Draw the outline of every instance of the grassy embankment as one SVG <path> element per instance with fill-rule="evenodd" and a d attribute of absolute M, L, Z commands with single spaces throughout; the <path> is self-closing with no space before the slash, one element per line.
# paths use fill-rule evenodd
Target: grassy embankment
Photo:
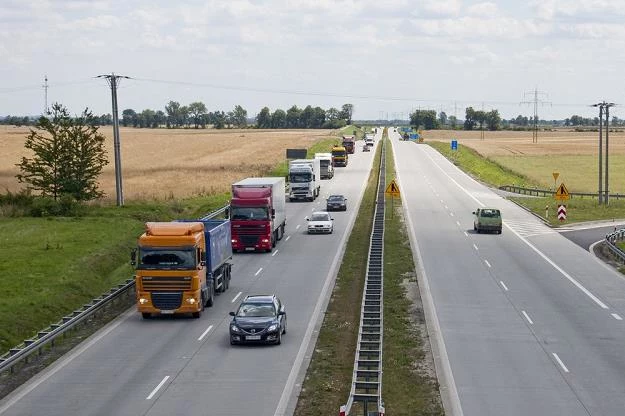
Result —
<path fill-rule="evenodd" d="M 422 321 L 420 310 L 415 310 L 407 295 L 408 290 L 417 295 L 414 264 L 400 209 L 391 215 L 389 202 L 387 201 L 384 268 L 385 278 L 383 390 L 386 411 L 390 414 L 403 415 L 443 415 L 436 380 L 425 372 L 424 329 L 418 326 Z M 359 219 L 355 224 L 347 244 L 345 254 L 305 380 L 295 414 L 301 416 L 337 413 L 341 404 L 345 404 L 350 390 L 353 364 L 358 332 L 360 308 L 373 215 L 381 146 L 378 146 L 373 168 L 358 214 Z M 389 182 L 394 178 L 393 159 L 389 144 L 387 148 L 387 178 Z M 394 200 L 395 207 L 400 207 L 400 202 Z M 353 414 L 360 414 L 359 410 L 353 410 Z"/>
<path fill-rule="evenodd" d="M 530 178 L 530 174 L 535 171 L 535 167 L 527 158 L 524 164 L 523 157 L 514 159 L 514 170 L 491 159 L 483 157 L 473 150 L 465 146 L 459 146 L 457 151 L 451 152 L 449 143 L 437 142 L 427 142 L 434 148 L 476 179 L 491 186 L 514 185 L 544 189 L 545 186 Z M 609 206 L 599 205 L 596 198 L 573 198 L 565 202 L 567 209 L 567 220 L 563 222 L 558 221 L 556 216 L 557 206 L 562 203 L 551 197 L 511 197 L 509 199 L 525 207 L 541 217 L 545 217 L 545 208 L 549 206 L 549 215 L 547 219 L 552 226 L 556 227 L 576 222 L 599 220 L 611 220 L 625 218 L 625 200 L 611 200 Z M 580 182 L 579 189 L 592 189 L 584 182 Z"/>
<path fill-rule="evenodd" d="M 147 202 L 127 201 L 123 209 L 112 206 L 93 206 L 86 209 L 84 216 L 75 218 L 22 218 L 0 217 L 0 233 L 2 241 L 0 248 L 0 291 L 5 294 L 0 300 L 0 354 L 82 306 L 133 275 L 129 260 L 129 253 L 143 229 L 146 221 L 166 221 L 176 218 L 196 218 L 225 205 L 229 198 L 228 192 L 217 195 L 196 197 L 180 200 Z M 336 141 L 336 136 L 319 141 L 309 149 L 309 155 L 319 152 L 327 152 Z M 286 173 L 286 163 L 269 173 L 263 172 L 257 173 L 282 176 Z M 12 212 L 9 207 L 1 212 Z"/>

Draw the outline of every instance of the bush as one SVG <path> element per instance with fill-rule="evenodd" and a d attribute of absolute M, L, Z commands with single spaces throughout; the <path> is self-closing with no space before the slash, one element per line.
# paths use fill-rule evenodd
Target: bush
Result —
<path fill-rule="evenodd" d="M 64 216 L 79 216 L 83 210 L 83 206 L 70 195 L 63 195 L 56 201 L 50 197 L 40 197 L 34 198 L 30 207 L 29 215 L 33 217 Z"/>

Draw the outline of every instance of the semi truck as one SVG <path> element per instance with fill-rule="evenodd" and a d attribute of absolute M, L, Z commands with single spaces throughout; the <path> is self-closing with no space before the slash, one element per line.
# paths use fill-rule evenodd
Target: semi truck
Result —
<path fill-rule="evenodd" d="M 135 280 L 137 309 L 146 320 L 154 314 L 168 315 L 189 313 L 195 318 L 199 318 L 205 306 L 213 306 L 215 293 L 224 292 L 229 288 L 232 266 L 231 229 L 230 220 L 210 219 L 212 220 L 188 220 L 169 222 L 147 222 L 144 233 L 139 237 L 138 247 L 131 252 L 131 262 L 136 268 Z"/>
<path fill-rule="evenodd" d="M 248 178 L 232 184 L 232 196 L 228 212 L 230 217 L 232 240 L 232 250 L 236 252 L 241 251 L 265 251 L 270 252 L 283 237 L 286 223 L 286 202 L 285 177 L 258 177 L 256 178 Z"/>
<path fill-rule="evenodd" d="M 289 162 L 289 169 L 288 173 L 289 181 L 289 200 L 292 201 L 298 199 L 302 199 L 310 201 L 314 201 L 320 194 L 320 183 L 321 179 L 320 172 L 320 159 L 296 159 Z"/>
<path fill-rule="evenodd" d="M 320 163 L 320 177 L 323 179 L 331 179 L 334 175 L 334 171 L 332 163 L 332 153 L 315 153 L 315 159 L 319 159 Z"/>
<path fill-rule="evenodd" d="M 332 162 L 334 167 L 343 166 L 341 167 L 346 167 L 348 163 L 348 154 L 345 148 L 341 145 L 336 145 L 331 149 L 332 158 Z"/>
<path fill-rule="evenodd" d="M 347 136 L 342 136 L 342 146 L 346 149 L 347 153 L 352 154 L 355 152 L 355 136 L 351 135 Z"/>

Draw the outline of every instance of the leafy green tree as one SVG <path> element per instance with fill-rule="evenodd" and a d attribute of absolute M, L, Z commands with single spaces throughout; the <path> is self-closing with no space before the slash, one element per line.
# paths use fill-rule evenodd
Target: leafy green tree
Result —
<path fill-rule="evenodd" d="M 314 111 L 312 107 L 313 106 L 307 105 L 302 111 L 300 115 L 300 127 L 307 128 L 313 128 L 313 123 Z"/>
<path fill-rule="evenodd" d="M 263 129 L 271 128 L 272 124 L 270 109 L 267 107 L 263 107 L 260 112 L 256 117 L 256 119 L 257 127 Z"/>
<path fill-rule="evenodd" d="M 474 129 L 476 124 L 475 115 L 475 110 L 471 107 L 467 107 L 465 111 L 464 131 L 465 130 L 472 130 Z"/>
<path fill-rule="evenodd" d="M 337 109 L 333 107 L 332 107 L 326 111 L 326 118 L 328 121 L 332 121 L 340 119 L 341 112 Z"/>
<path fill-rule="evenodd" d="M 198 129 L 202 125 L 204 120 L 204 115 L 208 112 L 205 104 L 201 102 L 194 102 L 188 105 L 188 109 L 190 117 L 193 122 L 196 129 Z"/>
<path fill-rule="evenodd" d="M 122 113 L 122 124 L 124 127 L 128 127 L 130 125 L 135 125 L 136 112 L 132 109 L 124 109 Z"/>
<path fill-rule="evenodd" d="M 146 128 L 150 128 L 154 124 L 154 120 L 156 115 L 156 111 L 149 109 L 144 109 L 140 115 L 140 126 L 138 127 Z"/>
<path fill-rule="evenodd" d="M 352 117 L 354 108 L 353 104 L 344 104 L 342 107 L 341 116 L 346 122 L 348 124 L 352 124 Z"/>
<path fill-rule="evenodd" d="M 447 125 L 448 119 L 448 118 L 447 114 L 443 111 L 442 110 L 439 114 L 439 121 L 442 126 L 443 126 Z"/>
<path fill-rule="evenodd" d="M 302 110 L 295 105 L 294 105 L 286 111 L 286 128 L 298 128 L 302 126 L 301 121 L 301 116 Z"/>
<path fill-rule="evenodd" d="M 326 111 L 322 109 L 323 108 L 317 106 L 313 109 L 312 122 L 312 127 L 315 128 L 322 128 L 325 122 L 326 118 Z"/>
<path fill-rule="evenodd" d="M 56 200 L 64 195 L 69 195 L 79 201 L 89 201 L 103 196 L 103 192 L 98 189 L 98 178 L 104 166 L 108 163 L 105 146 L 105 136 L 98 132 L 97 119 L 87 108 L 79 117 L 74 118 L 70 117 L 67 109 L 60 104 L 53 103 L 49 117 L 40 117 L 34 129 L 30 130 L 25 142 L 25 148 L 33 152 L 32 158 L 23 157 L 18 165 L 20 173 L 16 176 L 19 182 L 27 184 L 27 190 L 38 192 L 43 196 L 50 196 Z"/>
<path fill-rule="evenodd" d="M 238 105 L 236 105 L 232 113 L 231 119 L 232 118 L 231 122 L 235 127 L 239 128 L 243 128 L 247 126 L 247 110 L 245 110 L 242 106 Z"/>
<path fill-rule="evenodd" d="M 421 110 L 419 109 L 410 114 L 410 123 L 415 129 L 419 129 L 422 125 L 424 128 L 429 130 L 438 128 L 438 124 L 435 110 Z"/>
<path fill-rule="evenodd" d="M 165 107 L 165 111 L 167 115 L 167 128 L 177 128 L 180 124 L 180 110 L 181 106 L 179 102 L 174 101 L 170 101 Z"/>
<path fill-rule="evenodd" d="M 449 116 L 448 120 L 450 125 L 451 125 L 452 129 L 455 129 L 457 125 L 458 121 L 456 116 Z"/>
<path fill-rule="evenodd" d="M 501 118 L 499 114 L 498 110 L 491 110 L 491 111 L 485 114 L 485 119 L 487 126 L 487 128 L 491 131 L 499 130 L 501 121 Z"/>
<path fill-rule="evenodd" d="M 287 124 L 287 115 L 285 111 L 281 109 L 276 109 L 272 115 L 271 116 L 271 126 L 274 128 L 286 128 Z"/>

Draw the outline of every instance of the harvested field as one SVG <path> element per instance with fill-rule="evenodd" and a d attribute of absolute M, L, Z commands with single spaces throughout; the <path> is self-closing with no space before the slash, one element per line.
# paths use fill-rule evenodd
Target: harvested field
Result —
<path fill-rule="evenodd" d="M 456 131 L 434 130 L 422 132 L 425 140 L 449 141 L 453 138 L 457 139 L 458 143 L 474 149 L 484 156 L 541 184 L 545 188 L 554 188 L 553 172 L 559 172 L 558 182 L 565 182 L 570 192 L 596 192 L 598 177 L 598 132 L 577 132 L 563 129 L 556 131 L 539 131 L 538 143 L 532 143 L 532 132 L 502 131 L 490 132 L 484 130 L 484 140 L 480 139 L 480 131 Z M 610 193 L 625 193 L 625 152 L 625 132 L 618 131 L 609 133 Z"/>
<path fill-rule="evenodd" d="M 317 141 L 335 134 L 333 130 L 254 130 L 250 129 L 230 130 L 194 129 L 148 129 L 120 128 L 121 154 L 124 198 L 128 200 L 149 199 L 163 200 L 169 198 L 225 192 L 229 192 L 231 183 L 248 176 L 257 176 L 273 169 L 277 163 L 285 159 L 285 148 L 307 148 Z M 0 192 L 17 191 L 24 185 L 18 183 L 15 177 L 19 170 L 15 165 L 24 156 L 28 156 L 24 142 L 29 129 L 25 127 L 0 126 Z M 110 201 L 115 199 L 115 182 L 112 126 L 105 126 L 100 131 L 106 135 L 109 161 L 101 178 L 101 187 Z"/>

